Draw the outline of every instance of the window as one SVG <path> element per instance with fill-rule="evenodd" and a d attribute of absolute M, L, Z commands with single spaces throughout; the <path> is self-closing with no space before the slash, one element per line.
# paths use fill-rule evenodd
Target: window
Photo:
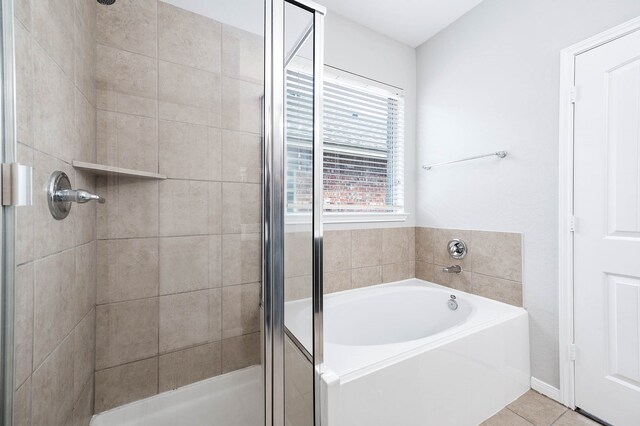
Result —
<path fill-rule="evenodd" d="M 404 99 L 401 93 L 373 82 L 355 77 L 346 78 L 341 76 L 324 78 L 324 160 L 324 209 L 331 217 L 349 213 L 356 214 L 380 215 L 404 212 Z M 312 193 L 312 87 L 313 77 L 303 71 L 287 70 L 286 108 L 287 120 L 287 188 L 288 214 L 309 213 Z"/>

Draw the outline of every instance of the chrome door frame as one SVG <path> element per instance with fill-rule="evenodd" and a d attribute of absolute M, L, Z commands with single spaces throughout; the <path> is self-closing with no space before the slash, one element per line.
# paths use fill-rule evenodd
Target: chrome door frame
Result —
<path fill-rule="evenodd" d="M 14 294 L 15 260 L 15 207 L 9 206 L 0 206 L 0 259 L 0 327 L 1 333 L 0 356 L 0 402 L 3 412 L 0 421 L 0 425 L 11 426 L 13 419 L 13 410 L 14 382 L 13 370 L 14 364 Z M 16 136 L 16 107 L 15 94 L 16 86 L 14 20 L 14 0 L 1 0 L 0 11 L 0 33 L 2 39 L 0 57 L 0 70 L 2 82 L 0 86 L 1 111 L 0 116 L 1 135 L 0 148 L 1 162 L 6 163 L 16 162 L 17 141 Z"/>
<path fill-rule="evenodd" d="M 322 194 L 322 80 L 324 61 L 324 22 L 325 8 L 309 0 L 265 0 L 264 115 L 263 182 L 263 325 L 264 329 L 263 356 L 265 408 L 264 412 L 265 426 L 284 426 L 285 419 L 284 390 L 284 350 L 285 336 L 284 313 L 284 223 L 286 193 L 285 186 L 284 119 L 284 65 L 285 61 L 284 42 L 284 3 L 289 3 L 309 11 L 314 14 L 314 100 L 313 123 L 314 128 L 313 159 L 313 304 L 314 421 L 316 426 L 321 425 L 321 379 L 323 355 L 322 314 L 323 305 L 322 258 L 323 235 L 322 220 L 323 199 Z"/>

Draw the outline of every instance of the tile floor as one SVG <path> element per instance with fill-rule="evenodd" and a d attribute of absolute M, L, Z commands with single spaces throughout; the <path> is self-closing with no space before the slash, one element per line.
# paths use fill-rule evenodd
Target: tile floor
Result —
<path fill-rule="evenodd" d="M 538 426 L 595 426 L 599 424 L 597 423 L 532 390 L 530 390 L 518 399 L 510 404 L 495 415 L 481 424 L 485 426 L 529 426 L 533 425 Z"/>

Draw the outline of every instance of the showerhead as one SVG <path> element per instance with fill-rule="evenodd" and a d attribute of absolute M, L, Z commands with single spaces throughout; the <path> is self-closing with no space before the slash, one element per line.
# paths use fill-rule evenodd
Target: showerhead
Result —
<path fill-rule="evenodd" d="M 116 0 L 97 0 L 99 4 L 106 5 L 112 5 L 114 4 Z"/>

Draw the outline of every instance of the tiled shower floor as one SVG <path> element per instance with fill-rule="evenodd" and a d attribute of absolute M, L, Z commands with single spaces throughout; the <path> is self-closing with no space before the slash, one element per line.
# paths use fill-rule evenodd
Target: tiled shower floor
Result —
<path fill-rule="evenodd" d="M 506 407 L 489 419 L 482 423 L 483 426 L 555 426 L 597 426 L 597 423 L 532 390 L 530 390 L 518 399 Z"/>

